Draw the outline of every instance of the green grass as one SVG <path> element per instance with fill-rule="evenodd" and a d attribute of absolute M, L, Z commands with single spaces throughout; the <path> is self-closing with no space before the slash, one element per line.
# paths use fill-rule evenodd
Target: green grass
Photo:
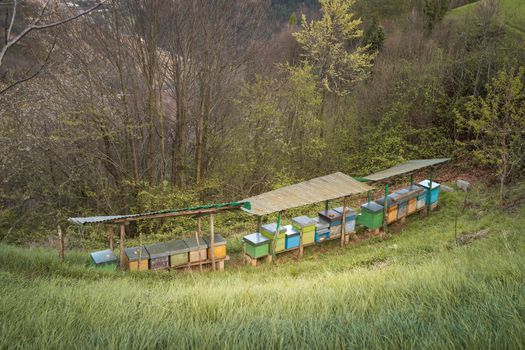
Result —
<path fill-rule="evenodd" d="M 55 251 L 0 245 L 0 348 L 188 348 L 382 348 L 520 348 L 525 342 L 525 208 L 520 207 L 501 212 L 490 199 L 495 194 L 479 187 L 471 195 L 473 204 L 459 220 L 459 232 L 475 232 L 483 228 L 489 229 L 488 237 L 458 248 L 454 242 L 454 215 L 463 198 L 461 192 L 447 193 L 442 197 L 443 209 L 425 218 L 410 218 L 404 228 L 384 241 L 373 239 L 342 249 L 335 244 L 325 248 L 306 249 L 306 258 L 297 262 L 291 255 L 278 258 L 277 263 L 256 268 L 238 265 L 228 266 L 224 272 L 184 273 L 136 273 L 100 272 L 87 267 L 86 253 L 68 251 L 66 264 L 58 264 Z"/>
<path fill-rule="evenodd" d="M 525 34 L 525 1 L 521 0 L 501 0 L 501 10 L 502 20 L 505 25 L 513 31 L 516 31 Z M 458 19 L 471 14 L 474 12 L 479 3 L 480 2 L 475 2 L 451 10 L 447 16 L 447 18 L 454 19 Z"/>

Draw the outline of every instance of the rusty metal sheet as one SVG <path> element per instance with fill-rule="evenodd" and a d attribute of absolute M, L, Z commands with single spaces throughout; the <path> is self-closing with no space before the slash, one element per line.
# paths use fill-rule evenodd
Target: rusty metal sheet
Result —
<path fill-rule="evenodd" d="M 242 208 L 243 210 L 251 214 L 260 216 L 269 214 L 280 211 L 325 201 L 367 192 L 374 189 L 368 185 L 360 182 L 345 174 L 340 172 L 313 179 L 271 191 L 243 200 L 251 203 L 251 209 Z"/>

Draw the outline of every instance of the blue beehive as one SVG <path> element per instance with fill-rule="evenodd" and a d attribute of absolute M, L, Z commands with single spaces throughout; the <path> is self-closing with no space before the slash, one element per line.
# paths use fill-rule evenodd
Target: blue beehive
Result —
<path fill-rule="evenodd" d="M 427 190 L 425 191 L 430 191 L 430 195 L 429 196 L 427 192 L 426 203 L 426 205 L 430 205 L 438 202 L 440 189 L 440 184 L 433 181 L 431 186 L 429 180 L 425 180 L 421 182 L 417 185 L 422 187 Z"/>
<path fill-rule="evenodd" d="M 356 211 L 352 208 L 347 207 L 346 210 L 346 214 L 345 223 L 346 233 L 354 232 L 355 230 L 355 224 L 357 215 Z M 337 207 L 339 208 L 334 208 L 333 210 L 341 214 L 342 217 L 343 213 L 343 207 Z"/>
<path fill-rule="evenodd" d="M 300 246 L 300 232 L 293 228 L 292 225 L 287 225 L 283 227 L 286 229 L 285 236 L 286 236 L 285 247 L 286 250 L 297 248 Z"/>
<path fill-rule="evenodd" d="M 326 240 L 330 240 L 330 234 L 329 223 L 319 218 L 315 218 L 316 222 L 315 239 L 316 243 L 320 243 Z"/>

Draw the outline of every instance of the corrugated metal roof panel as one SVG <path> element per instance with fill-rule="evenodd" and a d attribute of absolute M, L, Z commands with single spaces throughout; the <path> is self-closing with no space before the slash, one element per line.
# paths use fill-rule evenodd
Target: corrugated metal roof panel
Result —
<path fill-rule="evenodd" d="M 396 176 L 412 172 L 416 170 L 435 165 L 449 161 L 452 158 L 443 158 L 439 159 L 429 159 L 413 160 L 403 163 L 382 171 L 375 173 L 369 175 L 363 178 L 369 181 L 379 181 Z"/>
<path fill-rule="evenodd" d="M 133 219 L 135 220 L 153 215 L 182 213 L 185 211 L 190 211 L 210 209 L 218 209 L 229 206 L 242 206 L 248 208 L 250 207 L 250 203 L 242 201 L 243 202 L 232 202 L 217 204 L 204 205 L 180 209 L 172 209 L 162 210 L 144 213 L 123 215 L 103 216 L 79 217 L 72 217 L 67 220 L 70 222 L 79 225 L 99 223 L 107 223 L 112 222 L 117 220 L 128 219 Z"/>
<path fill-rule="evenodd" d="M 260 216 L 273 213 L 279 211 L 298 207 L 352 195 L 363 193 L 374 189 L 370 186 L 357 181 L 351 177 L 340 172 L 313 179 L 248 198 L 243 201 L 251 203 L 251 209 L 242 209 L 249 213 Z"/>

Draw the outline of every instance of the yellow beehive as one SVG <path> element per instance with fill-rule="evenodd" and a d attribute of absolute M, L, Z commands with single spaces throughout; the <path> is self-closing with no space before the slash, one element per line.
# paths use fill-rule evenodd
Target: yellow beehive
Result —
<path fill-rule="evenodd" d="M 222 259 L 226 257 L 226 240 L 219 234 L 215 234 L 214 237 L 214 258 L 217 259 Z M 209 236 L 205 236 L 207 237 L 203 237 L 203 239 L 206 243 L 208 246 L 208 259 L 212 260 L 211 253 L 211 237 Z"/>
<path fill-rule="evenodd" d="M 407 215 L 413 214 L 417 209 L 417 197 L 413 197 L 415 198 L 410 198 L 408 201 Z"/>
<path fill-rule="evenodd" d="M 149 255 L 146 250 L 142 247 L 134 247 L 130 248 L 126 248 L 124 257 L 126 269 L 130 271 L 143 271 L 149 269 Z M 140 260 L 138 259 L 140 255 Z"/>

